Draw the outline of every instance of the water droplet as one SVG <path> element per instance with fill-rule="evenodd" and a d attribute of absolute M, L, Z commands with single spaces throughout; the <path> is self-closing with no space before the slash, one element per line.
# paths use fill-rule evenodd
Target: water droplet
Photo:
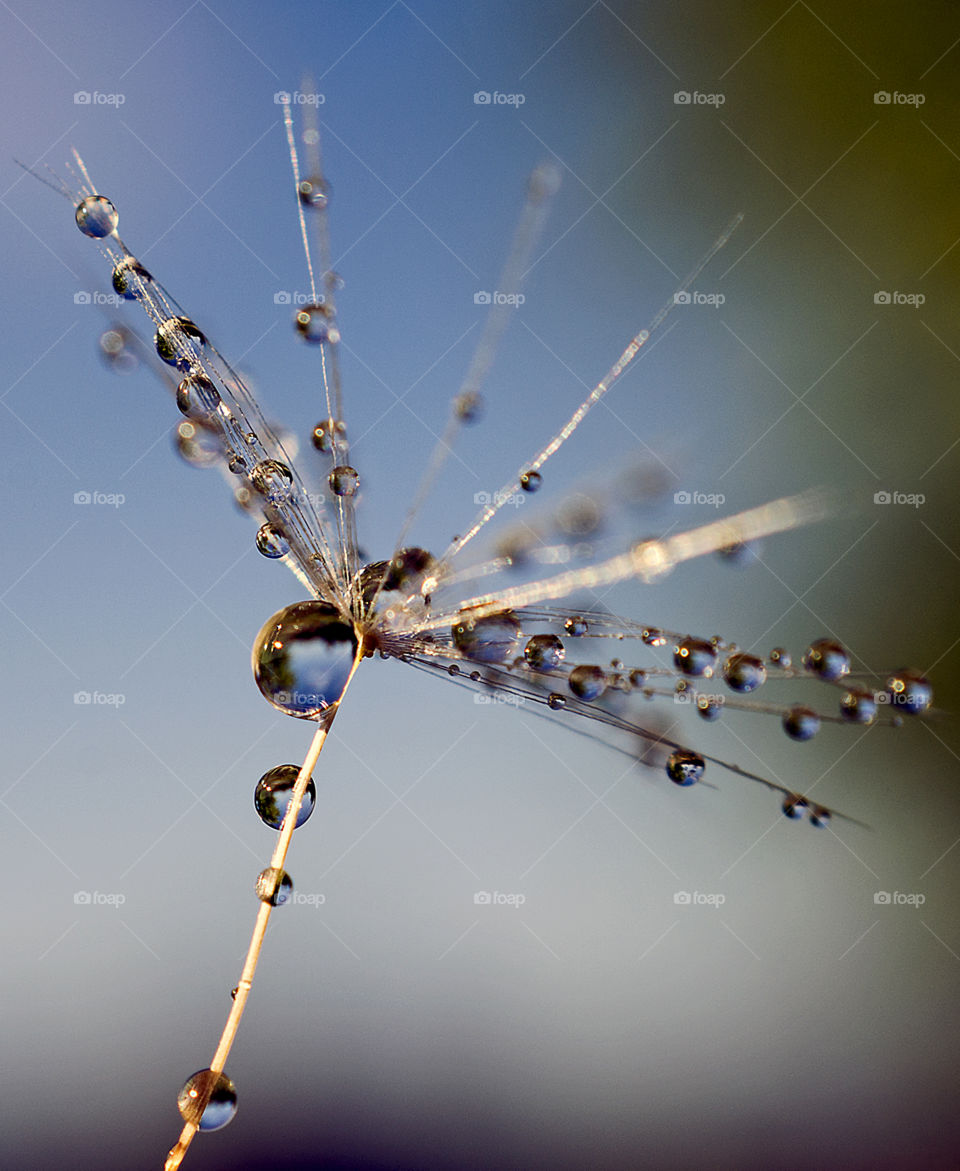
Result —
<path fill-rule="evenodd" d="M 810 824 L 817 828 L 822 828 L 826 826 L 829 821 L 831 816 L 830 812 L 827 808 L 817 805 L 813 805 L 810 810 L 809 819 Z"/>
<path fill-rule="evenodd" d="M 111 371 L 118 374 L 127 374 L 133 372 L 139 365 L 139 359 L 133 347 L 135 337 L 126 327 L 118 325 L 104 331 L 99 338 L 99 345 L 102 358 Z"/>
<path fill-rule="evenodd" d="M 258 876 L 256 884 L 256 892 L 259 899 L 275 907 L 281 906 L 288 902 L 293 892 L 293 882 L 289 875 L 282 869 L 270 867 L 263 870 Z"/>
<path fill-rule="evenodd" d="M 81 232 L 92 238 L 103 238 L 109 236 L 116 230 L 118 223 L 118 213 L 111 201 L 102 195 L 95 195 L 86 198 L 77 206 L 75 216 L 77 225 Z"/>
<path fill-rule="evenodd" d="M 328 305 L 321 303 L 312 303 L 299 308 L 294 315 L 294 327 L 299 336 L 305 341 L 311 344 L 335 343 L 339 341 L 339 332 L 333 321 L 333 314 Z"/>
<path fill-rule="evenodd" d="M 754 656 L 740 653 L 730 656 L 723 665 L 723 676 L 725 681 L 732 690 L 742 693 L 747 693 L 756 689 L 764 683 L 767 675 L 766 668 L 762 660 Z"/>
<path fill-rule="evenodd" d="M 257 464 L 250 473 L 251 485 L 272 503 L 282 503 L 293 494 L 293 476 L 286 464 L 276 460 L 266 460 Z"/>
<path fill-rule="evenodd" d="M 348 465 L 340 465 L 332 470 L 328 477 L 328 481 L 332 492 L 336 495 L 342 497 L 351 497 L 355 495 L 359 487 L 359 475 L 355 469 Z"/>
<path fill-rule="evenodd" d="M 816 712 L 809 708 L 801 705 L 794 705 L 782 716 L 782 725 L 787 735 L 792 739 L 799 741 L 808 741 L 820 730 L 820 719 Z"/>
<path fill-rule="evenodd" d="M 735 568 L 745 568 L 753 564 L 757 561 L 761 551 L 761 544 L 757 539 L 743 542 L 739 542 L 718 550 L 717 555 L 723 562 Z"/>
<path fill-rule="evenodd" d="M 776 647 L 771 650 L 769 658 L 771 664 L 784 669 L 790 669 L 792 666 L 792 655 L 784 648 L 780 647 Z"/>
<path fill-rule="evenodd" d="M 824 638 L 813 642 L 803 656 L 803 664 L 806 669 L 819 677 L 828 681 L 835 681 L 846 675 L 850 669 L 850 658 L 844 648 L 836 641 Z"/>
<path fill-rule="evenodd" d="M 116 293 L 129 300 L 140 299 L 143 295 L 145 289 L 152 281 L 152 275 L 132 256 L 126 256 L 115 265 L 112 276 L 112 284 Z"/>
<path fill-rule="evenodd" d="M 558 693 L 551 693 L 547 699 L 547 706 L 552 710 L 562 710 L 566 705 L 566 698 L 562 695 Z"/>
<path fill-rule="evenodd" d="M 887 681 L 887 693 L 890 703 L 900 711 L 912 715 L 918 714 L 929 708 L 933 698 L 932 687 L 927 678 L 917 671 L 906 668 L 896 671 Z"/>
<path fill-rule="evenodd" d="M 564 628 L 567 634 L 571 637 L 581 637 L 587 634 L 588 630 L 588 625 L 584 617 L 576 616 L 567 619 L 564 624 Z"/>
<path fill-rule="evenodd" d="M 697 695 L 696 700 L 697 713 L 703 719 L 709 722 L 715 721 L 721 716 L 723 709 L 722 696 L 714 697 L 715 696 Z"/>
<path fill-rule="evenodd" d="M 521 625 L 513 614 L 509 611 L 478 618 L 464 617 L 461 622 L 452 627 L 453 644 L 466 658 L 479 662 L 497 663 L 506 661 L 514 654 L 521 632 Z"/>
<path fill-rule="evenodd" d="M 241 475 L 247 469 L 247 463 L 244 458 L 235 452 L 227 452 L 227 466 L 229 471 L 235 475 Z"/>
<path fill-rule="evenodd" d="M 352 625 L 329 603 L 311 600 L 293 604 L 273 615 L 263 627 L 254 643 L 252 661 L 255 679 L 261 692 L 271 705 L 286 714 L 300 718 L 315 718 L 338 702 L 346 686 L 356 656 L 358 641 Z"/>
<path fill-rule="evenodd" d="M 792 820 L 798 820 L 802 817 L 804 812 L 808 805 L 807 799 L 803 796 L 791 794 L 784 799 L 782 806 L 782 810 L 785 816 Z"/>
<path fill-rule="evenodd" d="M 530 638 L 524 649 L 524 658 L 528 666 L 533 670 L 546 672 L 558 667 L 565 657 L 565 649 L 559 637 L 551 634 L 540 634 Z"/>
<path fill-rule="evenodd" d="M 658 647 L 666 645 L 668 641 L 667 637 L 659 630 L 651 627 L 643 629 L 641 637 L 644 644 L 654 647 Z"/>
<path fill-rule="evenodd" d="M 563 503 L 557 513 L 557 521 L 561 530 L 570 536 L 581 537 L 589 535 L 597 531 L 601 527 L 602 514 L 596 502 L 585 494 L 577 494 Z"/>
<path fill-rule="evenodd" d="M 712 676 L 717 655 L 716 649 L 712 643 L 704 640 L 692 637 L 688 637 L 681 640 L 674 650 L 674 663 L 685 675 L 708 678 Z"/>
<path fill-rule="evenodd" d="M 606 674 L 602 668 L 596 665 L 578 665 L 571 670 L 568 676 L 568 687 L 573 695 L 586 701 L 591 701 L 600 697 L 606 689 L 607 683 Z"/>
<path fill-rule="evenodd" d="M 290 804 L 291 797 L 300 771 L 299 765 L 285 764 L 270 769 L 260 779 L 255 787 L 254 800 L 257 813 L 264 824 L 275 830 L 279 830 Z M 300 828 L 312 814 L 316 801 L 316 787 L 312 777 L 308 780 L 305 793 L 300 803 L 295 828 Z"/>
<path fill-rule="evenodd" d="M 694 751 L 687 749 L 677 749 L 671 753 L 666 763 L 666 772 L 671 781 L 681 786 L 688 786 L 694 784 L 702 778 L 705 768 L 705 763 L 703 757 Z"/>
<path fill-rule="evenodd" d="M 192 420 L 202 422 L 216 412 L 221 402 L 220 394 L 212 382 L 201 373 L 193 373 L 182 380 L 177 389 L 176 396 L 177 407 L 183 415 Z"/>
<path fill-rule="evenodd" d="M 195 467 L 209 467 L 219 462 L 223 457 L 222 445 L 216 435 L 204 428 L 185 420 L 178 425 L 174 433 L 175 444 L 178 452 L 185 461 Z"/>
<path fill-rule="evenodd" d="M 456 664 L 450 664 L 447 668 L 448 675 L 452 677 L 457 677 L 460 673 L 460 667 Z"/>
<path fill-rule="evenodd" d="M 462 423 L 469 425 L 477 422 L 482 416 L 484 408 L 483 398 L 478 392 L 468 391 L 460 394 L 454 400 L 454 415 Z"/>
<path fill-rule="evenodd" d="M 300 201 L 304 206 L 316 209 L 321 209 L 326 207 L 329 201 L 330 187 L 323 177 L 315 175 L 304 179 L 299 183 L 298 194 Z"/>
<path fill-rule="evenodd" d="M 849 690 L 841 697 L 840 704 L 841 716 L 849 722 L 858 724 L 867 725 L 873 722 L 876 716 L 876 703 L 872 694 L 854 690 Z"/>
<path fill-rule="evenodd" d="M 160 323 L 155 334 L 154 342 L 158 356 L 166 363 L 184 372 L 189 372 L 199 365 L 202 350 L 206 342 L 204 335 L 190 319 L 183 317 L 171 317 Z"/>
<path fill-rule="evenodd" d="M 389 570 L 385 587 L 392 589 L 408 587 L 426 574 L 433 567 L 435 560 L 431 553 L 420 547 L 410 547 L 399 550 L 389 564 Z"/>
<path fill-rule="evenodd" d="M 343 420 L 332 420 L 328 419 L 321 422 L 314 427 L 311 438 L 315 450 L 325 453 L 330 452 L 334 446 L 339 444 L 346 434 L 346 428 Z"/>
<path fill-rule="evenodd" d="M 525 492 L 534 493 L 541 487 L 542 481 L 542 477 L 539 472 L 533 470 L 524 472 L 519 479 L 520 486 Z"/>
<path fill-rule="evenodd" d="M 276 559 L 285 556 L 290 550 L 289 542 L 281 530 L 269 523 L 264 523 L 258 531 L 256 538 L 256 545 L 259 552 L 267 558 Z"/>
<path fill-rule="evenodd" d="M 207 1068 L 195 1073 L 185 1082 L 178 1095 L 177 1106 L 184 1120 L 198 1125 L 199 1130 L 206 1132 L 217 1130 L 228 1124 L 237 1112 L 237 1094 L 232 1081 L 223 1073 L 217 1074 Z"/>

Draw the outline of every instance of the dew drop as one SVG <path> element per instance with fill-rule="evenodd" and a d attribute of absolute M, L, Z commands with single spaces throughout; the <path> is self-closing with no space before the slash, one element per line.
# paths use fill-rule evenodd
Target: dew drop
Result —
<path fill-rule="evenodd" d="M 844 648 L 836 641 L 829 639 L 821 639 L 813 642 L 803 656 L 803 665 L 810 672 L 827 681 L 835 681 L 848 674 L 850 667 L 850 658 Z"/>
<path fill-rule="evenodd" d="M 696 700 L 697 713 L 704 721 L 712 722 L 716 720 L 721 716 L 723 709 L 722 696 L 717 696 L 697 695 Z"/>
<path fill-rule="evenodd" d="M 321 422 L 314 427 L 311 437 L 312 443 L 316 450 L 325 453 L 329 452 L 346 436 L 346 428 L 343 420 L 332 420 L 328 419 Z"/>
<path fill-rule="evenodd" d="M 666 772 L 671 781 L 680 786 L 688 786 L 694 784 L 702 778 L 705 768 L 705 763 L 703 757 L 694 751 L 687 749 L 677 749 L 671 753 L 666 763 Z"/>
<path fill-rule="evenodd" d="M 785 816 L 792 820 L 799 820 L 803 815 L 808 803 L 805 797 L 791 794 L 784 799 L 782 806 L 782 810 Z"/>
<path fill-rule="evenodd" d="M 468 425 L 476 423 L 482 417 L 484 406 L 482 397 L 478 392 L 468 391 L 460 394 L 454 400 L 453 408 L 455 417 L 462 423 Z"/>
<path fill-rule="evenodd" d="M 818 733 L 820 726 L 820 719 L 816 712 L 809 708 L 801 705 L 795 705 L 786 712 L 782 718 L 782 725 L 788 737 L 797 741 L 808 741 Z"/>
<path fill-rule="evenodd" d="M 856 724 L 867 725 L 872 723 L 876 716 L 876 703 L 872 694 L 855 690 L 848 690 L 840 699 L 840 712 L 845 721 Z"/>
<path fill-rule="evenodd" d="M 316 344 L 335 343 L 339 341 L 339 332 L 333 321 L 333 314 L 328 305 L 320 303 L 311 303 L 300 308 L 294 315 L 294 327 L 299 336 L 307 343 Z"/>
<path fill-rule="evenodd" d="M 256 538 L 256 547 L 263 556 L 272 559 L 277 559 L 286 555 L 290 550 L 289 542 L 281 530 L 269 523 L 264 523 L 258 531 Z"/>
<path fill-rule="evenodd" d="M 562 695 L 558 693 L 551 693 L 547 698 L 547 706 L 552 710 L 562 710 L 566 705 L 566 698 Z"/>
<path fill-rule="evenodd" d="M 192 373 L 182 380 L 177 389 L 176 396 L 176 404 L 181 413 L 189 419 L 202 422 L 216 412 L 221 402 L 220 394 L 212 382 L 201 373 Z"/>
<path fill-rule="evenodd" d="M 155 334 L 154 342 L 158 356 L 166 363 L 184 372 L 190 371 L 199 364 L 201 354 L 206 342 L 205 336 L 188 317 L 171 317 L 160 323 Z"/>
<path fill-rule="evenodd" d="M 523 652 L 526 663 L 532 670 L 546 672 L 558 667 L 565 657 L 565 649 L 559 637 L 551 634 L 540 634 L 530 638 L 525 647 Z"/>
<path fill-rule="evenodd" d="M 578 665 L 570 671 L 567 682 L 571 693 L 578 698 L 587 701 L 592 701 L 602 696 L 607 686 L 607 676 L 603 669 L 596 665 Z"/>
<path fill-rule="evenodd" d="M 581 637 L 587 634 L 588 630 L 588 625 L 585 619 L 579 616 L 574 616 L 566 620 L 564 624 L 564 628 L 567 634 L 571 637 Z"/>
<path fill-rule="evenodd" d="M 712 676 L 717 655 L 716 649 L 711 642 L 692 637 L 688 637 L 681 640 L 674 650 L 674 663 L 684 674 L 694 677 L 701 677 L 708 678 Z"/>
<path fill-rule="evenodd" d="M 359 487 L 359 475 L 355 469 L 348 465 L 340 465 L 332 470 L 329 475 L 328 480 L 331 490 L 336 495 L 342 497 L 351 497 L 355 495 Z"/>
<path fill-rule="evenodd" d="M 456 664 L 450 664 L 447 668 L 447 672 L 451 677 L 455 677 L 460 675 L 460 667 Z"/>
<path fill-rule="evenodd" d="M 261 692 L 271 705 L 288 715 L 309 719 L 315 718 L 338 702 L 347 684 L 357 652 L 358 642 L 352 624 L 345 621 L 336 608 L 327 602 L 311 600 L 293 604 L 273 615 L 262 628 L 253 646 L 252 663 L 255 679 Z"/>
<path fill-rule="evenodd" d="M 519 481 L 521 489 L 528 493 L 534 493 L 542 486 L 542 477 L 539 472 L 532 470 L 523 473 L 520 477 Z"/>
<path fill-rule="evenodd" d="M 272 503 L 282 503 L 293 494 L 293 477 L 289 467 L 278 460 L 266 460 L 257 464 L 250 473 L 250 481 L 254 488 Z"/>
<path fill-rule="evenodd" d="M 779 647 L 774 647 L 770 653 L 769 659 L 771 664 L 784 669 L 790 669 L 792 666 L 792 656 L 785 648 Z"/>
<path fill-rule="evenodd" d="M 185 1121 L 197 1125 L 199 1130 L 206 1132 L 217 1130 L 227 1125 L 235 1116 L 237 1109 L 237 1094 L 232 1081 L 223 1073 L 217 1074 L 209 1069 L 203 1069 L 194 1074 L 185 1082 L 178 1095 L 177 1102 L 178 1109 Z"/>
<path fill-rule="evenodd" d="M 254 796 L 255 807 L 258 815 L 265 825 L 275 830 L 280 830 L 290 802 L 300 771 L 299 765 L 285 764 L 270 769 L 261 777 L 256 786 Z M 295 828 L 300 828 L 312 814 L 316 801 L 316 787 L 312 777 L 308 780 L 305 793 L 300 803 Z"/>
<path fill-rule="evenodd" d="M 810 824 L 817 828 L 822 828 L 826 826 L 829 821 L 831 816 L 830 812 L 827 808 L 817 805 L 810 807 L 809 820 Z"/>
<path fill-rule="evenodd" d="M 723 665 L 723 676 L 726 683 L 732 690 L 742 693 L 752 692 L 764 683 L 767 675 L 766 668 L 761 659 L 747 654 L 736 654 L 729 657 Z"/>
<path fill-rule="evenodd" d="M 81 232 L 92 238 L 104 238 L 115 232 L 118 224 L 118 213 L 111 201 L 102 195 L 95 195 L 83 199 L 77 207 L 75 216 L 77 225 Z"/>
<path fill-rule="evenodd" d="M 668 641 L 667 637 L 659 630 L 655 628 L 645 628 L 642 632 L 641 638 L 644 644 L 654 647 L 660 647 L 666 645 Z"/>
<path fill-rule="evenodd" d="M 717 555 L 721 561 L 735 568 L 745 568 L 753 564 L 757 561 L 761 551 L 760 541 L 749 540 L 736 543 L 718 550 Z"/>
<path fill-rule="evenodd" d="M 256 884 L 256 892 L 259 899 L 275 907 L 281 906 L 288 902 L 293 892 L 293 881 L 283 869 L 270 867 L 262 871 L 258 876 Z"/>
<path fill-rule="evenodd" d="M 895 706 L 899 711 L 912 715 L 918 714 L 926 710 L 932 702 L 933 696 L 932 688 L 927 678 L 917 671 L 906 668 L 896 671 L 887 681 L 886 691 L 890 704 Z"/>
<path fill-rule="evenodd" d="M 235 475 L 240 475 L 244 473 L 247 467 L 247 463 L 245 459 L 237 453 L 229 452 L 227 459 L 227 466 L 229 471 Z"/>
<path fill-rule="evenodd" d="M 152 281 L 152 275 L 132 256 L 126 256 L 115 265 L 112 276 L 112 284 L 115 292 L 128 300 L 133 300 L 142 298 L 145 289 Z"/>
<path fill-rule="evenodd" d="M 512 657 L 521 634 L 521 625 L 511 611 L 478 618 L 465 617 L 451 628 L 454 646 L 467 658 L 479 662 L 495 663 L 503 662 Z"/>
<path fill-rule="evenodd" d="M 323 177 L 315 175 L 304 179 L 298 185 L 298 196 L 304 206 L 316 209 L 321 209 L 326 207 L 329 201 L 330 187 Z"/>

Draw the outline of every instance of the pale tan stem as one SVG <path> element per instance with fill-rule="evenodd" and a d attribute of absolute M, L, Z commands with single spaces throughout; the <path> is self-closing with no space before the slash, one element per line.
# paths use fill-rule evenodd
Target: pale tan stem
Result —
<path fill-rule="evenodd" d="M 282 870 L 292 838 L 301 803 L 340 702 L 362 658 L 363 647 L 361 640 L 351 671 L 339 701 L 319 718 L 320 722 L 297 778 L 282 824 L 277 843 L 271 858 L 270 867 Z M 233 1004 L 209 1069 L 215 1074 L 222 1073 L 236 1036 L 250 991 L 273 906 L 267 902 L 261 902 L 245 961 L 234 995 Z M 168 1154 L 163 1171 L 177 1171 L 198 1129 L 198 1122 L 188 1121 L 184 1126 L 178 1141 Z M 197 1101 L 197 1118 L 201 1118 L 206 1102 Z M 211 1079 L 210 1089 L 215 1085 L 215 1079 Z"/>

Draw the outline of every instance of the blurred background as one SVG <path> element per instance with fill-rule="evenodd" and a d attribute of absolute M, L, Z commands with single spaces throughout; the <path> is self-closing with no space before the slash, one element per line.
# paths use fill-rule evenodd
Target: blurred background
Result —
<path fill-rule="evenodd" d="M 667 628 L 725 637 L 759 653 L 833 634 L 867 671 L 910 665 L 931 674 L 940 712 L 897 731 L 828 726 L 808 745 L 787 741 L 776 718 L 736 712 L 710 727 L 689 716 L 682 739 L 839 807 L 870 826 L 789 824 L 772 793 L 716 770 L 692 793 L 598 743 L 391 662 L 359 671 L 318 767 L 318 809 L 295 839 L 289 865 L 301 901 L 278 913 L 228 1072 L 239 1087 L 240 1113 L 222 1134 L 198 1137 L 185 1165 L 201 1168 L 747 1167 L 951 1167 L 957 1163 L 958 648 L 958 222 L 960 14 L 952 4 L 778 4 L 376 3 L 116 5 L 104 10 L 11 0 L 0 15 L 6 116 L 0 133 L 5 246 L 2 465 L 6 542 L 0 570 L 5 868 L 24 882 L 4 906 L 2 1165 L 85 1168 L 160 1167 L 180 1128 L 174 1096 L 185 1077 L 211 1060 L 257 907 L 252 885 L 274 842 L 252 810 L 252 787 L 266 768 L 302 759 L 311 730 L 269 709 L 249 678 L 249 644 L 267 616 L 303 594 L 282 567 L 263 559 L 218 473 L 184 466 L 169 441 L 180 415 L 148 368 L 118 377 L 98 357 L 98 337 L 117 317 L 148 335 L 137 308 L 102 305 L 110 274 L 67 202 L 14 164 L 67 176 L 71 145 L 119 210 L 121 237 L 255 387 L 265 411 L 306 438 L 320 416 L 315 355 L 298 346 L 280 294 L 307 290 L 277 92 L 315 96 L 327 170 L 352 455 L 362 477 L 361 541 L 370 558 L 387 556 L 483 324 L 475 293 L 494 290 L 532 167 L 553 158 L 564 182 L 487 389 L 484 422 L 470 430 L 409 537 L 436 552 L 557 428 L 738 211 L 744 223 L 641 357 L 522 504 L 531 523 L 579 491 L 615 505 L 617 475 L 643 458 L 661 474 L 665 494 L 632 519 L 636 536 L 688 526 L 815 485 L 835 490 L 836 513 L 827 523 L 766 542 L 762 563 L 739 571 L 713 560 L 686 565 L 656 587 L 626 586 L 582 602 Z M 675 493 L 724 498 L 722 506 L 675 503 Z M 523 897 L 478 906 L 478 890 Z"/>

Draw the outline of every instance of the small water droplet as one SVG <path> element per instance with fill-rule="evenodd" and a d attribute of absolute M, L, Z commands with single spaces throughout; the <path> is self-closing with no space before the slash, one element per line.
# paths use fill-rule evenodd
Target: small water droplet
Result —
<path fill-rule="evenodd" d="M 782 806 L 782 810 L 785 816 L 792 820 L 799 820 L 803 815 L 808 805 L 807 799 L 803 796 L 791 794 L 784 799 Z"/>
<path fill-rule="evenodd" d="M 450 676 L 455 677 L 460 674 L 460 667 L 456 664 L 451 664 L 447 667 L 447 671 Z"/>
<path fill-rule="evenodd" d="M 115 265 L 112 275 L 112 284 L 115 292 L 128 300 L 141 299 L 147 286 L 152 282 L 152 275 L 132 256 L 126 256 Z"/>
<path fill-rule="evenodd" d="M 275 907 L 281 906 L 288 902 L 293 892 L 293 882 L 289 875 L 280 868 L 268 867 L 259 874 L 256 883 L 256 892 L 259 899 Z"/>
<path fill-rule="evenodd" d="M 702 695 L 698 695 L 696 701 L 697 713 L 703 719 L 709 722 L 717 720 L 721 715 L 723 710 L 722 697 L 717 697 Z"/>
<path fill-rule="evenodd" d="M 294 315 L 294 327 L 299 336 L 308 343 L 316 345 L 339 342 L 339 332 L 333 321 L 333 313 L 328 305 L 321 303 L 311 303 L 299 308 Z"/>
<path fill-rule="evenodd" d="M 671 753 L 666 762 L 666 772 L 671 781 L 680 786 L 689 786 L 699 781 L 702 777 L 705 770 L 705 762 L 702 756 L 690 749 L 677 749 Z"/>
<path fill-rule="evenodd" d="M 801 705 L 795 705 L 786 712 L 782 718 L 782 725 L 787 735 L 792 739 L 799 741 L 808 741 L 820 730 L 820 719 L 816 712 L 809 708 Z"/>
<path fill-rule="evenodd" d="M 673 657 L 676 667 L 688 676 L 710 678 L 713 674 L 717 652 L 715 646 L 711 642 L 692 637 L 688 637 L 681 640 L 675 648 Z"/>
<path fill-rule="evenodd" d="M 567 619 L 564 623 L 564 628 L 567 634 L 571 637 L 581 637 L 587 634 L 588 630 L 588 624 L 584 618 L 579 616 L 575 616 Z"/>
<path fill-rule="evenodd" d="M 895 706 L 898 711 L 912 715 L 918 714 L 924 711 L 931 705 L 933 697 L 932 687 L 927 678 L 917 671 L 906 668 L 896 671 L 887 681 L 886 691 L 890 704 Z"/>
<path fill-rule="evenodd" d="M 300 767 L 291 763 L 271 768 L 261 777 L 256 786 L 254 796 L 255 807 L 258 815 L 265 825 L 279 831 L 290 804 L 291 797 L 300 772 Z M 295 828 L 300 828 L 312 814 L 316 801 L 316 787 L 312 777 L 308 780 L 305 793 L 300 803 Z"/>
<path fill-rule="evenodd" d="M 212 382 L 201 373 L 196 372 L 183 379 L 177 388 L 176 397 L 176 404 L 181 413 L 189 419 L 201 422 L 207 419 L 216 412 L 221 403 L 220 394 Z"/>
<path fill-rule="evenodd" d="M 785 648 L 779 647 L 774 647 L 770 653 L 769 659 L 771 664 L 784 669 L 790 669 L 792 666 L 792 656 Z"/>
<path fill-rule="evenodd" d="M 827 808 L 817 805 L 810 807 L 809 823 L 816 828 L 822 828 L 826 826 L 829 821 L 831 816 L 830 812 Z"/>
<path fill-rule="evenodd" d="M 836 641 L 824 638 L 813 642 L 803 656 L 803 665 L 810 672 L 827 681 L 837 681 L 850 671 L 850 658 L 844 648 Z"/>
<path fill-rule="evenodd" d="M 650 627 L 643 630 L 641 636 L 642 641 L 647 645 L 654 647 L 660 647 L 666 645 L 668 641 L 667 637 L 658 629 Z"/>
<path fill-rule="evenodd" d="M 75 216 L 77 225 L 81 232 L 92 238 L 103 238 L 109 236 L 116 230 L 118 223 L 118 213 L 111 201 L 102 195 L 95 195 L 83 199 L 76 208 Z"/>
<path fill-rule="evenodd" d="M 300 201 L 304 206 L 316 209 L 322 209 L 328 205 L 331 188 L 323 177 L 315 175 L 304 179 L 299 183 L 298 194 Z"/>
<path fill-rule="evenodd" d="M 256 682 L 261 692 L 271 705 L 288 715 L 309 719 L 315 718 L 340 700 L 352 669 L 358 645 L 353 626 L 329 603 L 311 600 L 293 604 L 273 615 L 259 632 L 253 648 L 252 663 Z"/>
<path fill-rule="evenodd" d="M 281 530 L 269 523 L 264 523 L 257 532 L 256 543 L 258 551 L 264 556 L 271 559 L 276 559 L 285 556 L 290 550 L 289 542 Z"/>
<path fill-rule="evenodd" d="M 477 422 L 482 416 L 484 408 L 483 398 L 478 392 L 468 391 L 460 394 L 454 400 L 454 415 L 462 423 L 469 425 Z"/>
<path fill-rule="evenodd" d="M 523 473 L 520 477 L 519 481 L 521 489 L 528 493 L 534 493 L 541 487 L 542 481 L 542 477 L 539 472 L 532 470 Z"/>
<path fill-rule="evenodd" d="M 185 317 L 171 317 L 160 323 L 155 334 L 154 342 L 158 356 L 166 363 L 184 372 L 191 372 L 198 366 L 206 340 L 204 335 L 190 319 Z"/>
<path fill-rule="evenodd" d="M 247 467 L 247 463 L 244 457 L 235 452 L 227 452 L 227 466 L 229 471 L 235 475 L 240 475 L 244 473 Z"/>
<path fill-rule="evenodd" d="M 551 634 L 540 634 L 530 638 L 524 649 L 524 659 L 529 667 L 534 670 L 546 672 L 558 667 L 565 657 L 565 649 L 559 637 Z"/>
<path fill-rule="evenodd" d="M 235 986 L 231 991 L 230 995 L 232 1000 L 236 1000 L 236 997 L 239 991 L 239 986 Z"/>
<path fill-rule="evenodd" d="M 718 550 L 717 554 L 720 560 L 734 568 L 746 568 L 757 561 L 761 551 L 761 543 L 755 539 L 749 541 L 739 542 Z"/>
<path fill-rule="evenodd" d="M 262 495 L 273 503 L 280 503 L 288 499 L 293 494 L 293 476 L 286 464 L 276 460 L 266 460 L 257 464 L 250 473 L 250 481 L 254 488 Z"/>
<path fill-rule="evenodd" d="M 336 495 L 342 497 L 351 497 L 355 495 L 359 487 L 359 474 L 354 468 L 348 465 L 340 465 L 332 470 L 329 475 L 328 480 L 331 490 Z"/>
<path fill-rule="evenodd" d="M 754 691 L 765 682 L 767 675 L 766 668 L 762 660 L 754 656 L 742 653 L 730 656 L 723 665 L 723 676 L 726 683 L 732 690 L 742 693 L 748 693 Z"/>
<path fill-rule="evenodd" d="M 558 693 L 551 693 L 547 699 L 547 706 L 552 710 L 562 710 L 566 705 L 566 698 L 562 695 Z"/>
<path fill-rule="evenodd" d="M 343 420 L 332 420 L 328 419 L 317 424 L 314 428 L 311 436 L 311 440 L 316 450 L 325 453 L 331 452 L 335 444 L 339 445 L 341 440 L 346 434 L 346 428 Z"/>
<path fill-rule="evenodd" d="M 876 703 L 872 694 L 855 690 L 849 690 L 841 697 L 840 704 L 841 715 L 846 721 L 857 724 L 868 725 L 873 722 L 876 716 Z"/>
<path fill-rule="evenodd" d="M 454 646 L 467 658 L 478 662 L 499 663 L 512 657 L 521 634 L 521 625 L 513 614 L 509 611 L 478 618 L 465 617 L 451 629 Z"/>
<path fill-rule="evenodd" d="M 607 676 L 603 669 L 596 665 L 578 665 L 571 670 L 568 677 L 568 687 L 573 695 L 586 701 L 591 701 L 600 697 L 607 688 Z"/>
<path fill-rule="evenodd" d="M 198 1125 L 198 1129 L 205 1132 L 217 1130 L 228 1124 L 237 1112 L 237 1094 L 232 1082 L 224 1073 L 216 1074 L 211 1069 L 203 1069 L 194 1074 L 185 1082 L 178 1095 L 177 1102 L 178 1109 L 185 1121 Z"/>

